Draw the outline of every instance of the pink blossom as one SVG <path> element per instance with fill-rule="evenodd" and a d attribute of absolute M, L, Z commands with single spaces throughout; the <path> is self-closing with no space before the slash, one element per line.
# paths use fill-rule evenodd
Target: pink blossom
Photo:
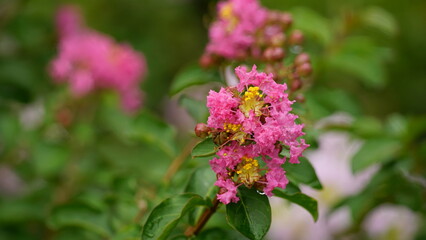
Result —
<path fill-rule="evenodd" d="M 218 20 L 212 24 L 209 33 L 210 41 L 206 48 L 208 53 L 215 54 L 228 58 L 236 58 L 243 57 L 248 48 L 254 43 L 255 39 L 254 33 L 263 25 L 267 18 L 267 11 L 261 7 L 257 0 L 229 0 L 218 3 Z"/>
<path fill-rule="evenodd" d="M 218 200 L 225 204 L 227 204 L 231 202 L 238 202 L 239 200 L 240 199 L 236 196 L 237 192 L 237 188 L 232 180 L 228 179 L 224 180 L 223 179 L 219 179 L 215 184 L 217 186 L 225 190 L 225 192 L 220 194 L 218 194 Z"/>
<path fill-rule="evenodd" d="M 210 114 L 207 124 L 211 130 L 213 139 L 219 147 L 218 156 L 210 161 L 211 167 L 218 177 L 218 185 L 223 186 L 226 179 L 228 187 L 231 182 L 236 186 L 243 184 L 250 188 L 256 185 L 268 195 L 272 195 L 272 190 L 277 187 L 285 188 L 288 182 L 282 166 L 286 159 L 280 155 L 281 148 L 285 147 L 290 150 L 290 163 L 299 163 L 298 159 L 309 145 L 304 140 L 299 138 L 304 135 L 302 131 L 304 125 L 295 123 L 297 116 L 290 113 L 292 101 L 288 100 L 288 95 L 284 92 L 288 87 L 284 84 L 279 84 L 274 81 L 271 74 L 259 73 L 254 65 L 252 69 L 249 73 L 245 67 L 236 67 L 235 72 L 240 81 L 236 87 L 221 88 L 219 92 L 210 91 L 207 102 Z M 258 157 L 262 158 L 267 167 L 266 172 L 259 167 Z M 227 204 L 233 191 L 227 191 L 226 201 L 222 201 L 223 197 L 218 199 Z"/>
<path fill-rule="evenodd" d="M 139 89 L 139 84 L 146 71 L 146 65 L 144 57 L 127 45 L 117 43 L 109 37 L 89 29 L 82 25 L 81 17 L 74 7 L 67 6 L 58 11 L 57 22 L 60 39 L 58 56 L 52 60 L 50 67 L 50 75 L 58 82 L 68 82 L 71 86 L 71 93 L 76 96 L 84 96 L 96 89 L 111 89 L 115 91 L 120 95 L 123 108 L 128 112 L 132 112 L 138 109 L 142 102 L 142 94 Z"/>

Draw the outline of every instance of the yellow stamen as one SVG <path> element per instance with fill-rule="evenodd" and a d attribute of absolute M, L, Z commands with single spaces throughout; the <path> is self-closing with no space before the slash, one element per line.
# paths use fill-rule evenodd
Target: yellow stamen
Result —
<path fill-rule="evenodd" d="M 250 186 L 260 179 L 259 169 L 259 165 L 257 160 L 253 159 L 254 158 L 243 157 L 241 162 L 237 167 L 236 174 L 237 172 L 238 178 L 239 180 L 246 185 Z"/>

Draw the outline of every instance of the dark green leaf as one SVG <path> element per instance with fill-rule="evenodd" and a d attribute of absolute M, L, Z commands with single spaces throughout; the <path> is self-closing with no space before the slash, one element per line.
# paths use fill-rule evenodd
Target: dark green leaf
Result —
<path fill-rule="evenodd" d="M 195 146 L 192 151 L 191 154 L 193 158 L 200 157 L 205 157 L 215 155 L 216 151 L 216 146 L 211 138 L 207 138 L 202 141 Z"/>
<path fill-rule="evenodd" d="M 191 176 L 187 186 L 185 192 L 193 193 L 197 194 L 201 196 L 211 197 L 215 195 L 217 191 L 217 187 L 213 186 L 216 180 L 216 175 L 209 166 L 205 166 L 207 167 L 201 167 L 195 170 L 194 172 Z"/>
<path fill-rule="evenodd" d="M 181 91 L 190 86 L 203 84 L 211 82 L 217 82 L 221 81 L 217 73 L 213 71 L 205 70 L 197 66 L 191 66 L 178 73 L 178 74 L 172 83 L 171 87 L 170 88 L 170 94 L 173 95 Z"/>
<path fill-rule="evenodd" d="M 251 239 L 255 240 L 259 240 L 263 238 L 269 230 L 271 223 L 271 210 L 268 197 L 264 195 L 259 194 L 255 189 L 248 189 L 242 186 L 239 189 L 238 197 L 241 199 L 236 203 L 230 203 L 226 206 L 228 223 L 245 236 Z"/>
<path fill-rule="evenodd" d="M 284 170 L 286 171 L 286 175 L 289 180 L 295 183 L 300 184 L 305 184 L 310 186 L 316 189 L 322 189 L 322 186 L 318 178 L 314 169 L 310 163 L 306 158 L 302 157 L 303 158 L 299 158 L 300 162 L 299 164 L 292 164 L 287 161 L 283 166 Z"/>
<path fill-rule="evenodd" d="M 218 191 L 218 187 L 214 185 L 216 179 L 216 175 L 209 166 L 204 166 L 206 167 L 201 167 L 195 170 L 191 176 L 186 187 L 185 192 L 194 193 L 206 198 L 210 203 Z M 192 225 L 194 225 L 196 220 L 200 215 L 205 208 L 197 208 L 189 213 L 189 220 Z"/>
<path fill-rule="evenodd" d="M 318 218 L 318 205 L 317 201 L 309 196 L 304 194 L 300 192 L 294 193 L 289 193 L 282 189 L 276 188 L 273 192 L 275 196 L 283 198 L 288 200 L 293 203 L 297 204 L 306 209 L 312 216 L 315 222 Z"/>
<path fill-rule="evenodd" d="M 215 228 L 211 228 L 201 232 L 195 239 L 198 240 L 219 240 L 217 239 L 224 240 L 241 240 L 246 239 L 237 232 L 236 232 L 232 230 L 226 230 L 222 228 L 217 227 Z"/>
<path fill-rule="evenodd" d="M 401 146 L 399 141 L 391 139 L 372 139 L 366 141 L 362 146 L 360 150 L 356 153 L 352 159 L 352 168 L 353 172 L 358 172 L 374 164 L 378 163 L 382 163 L 389 160 L 400 150 Z"/>
<path fill-rule="evenodd" d="M 144 226 L 142 234 L 142 240 L 153 239 L 166 239 L 171 232 L 175 227 L 181 218 L 190 210 L 197 206 L 201 205 L 205 205 L 206 203 L 202 197 L 198 195 L 190 193 L 179 195 L 169 198 L 165 200 L 161 203 L 153 210 L 148 218 L 146 223 Z"/>

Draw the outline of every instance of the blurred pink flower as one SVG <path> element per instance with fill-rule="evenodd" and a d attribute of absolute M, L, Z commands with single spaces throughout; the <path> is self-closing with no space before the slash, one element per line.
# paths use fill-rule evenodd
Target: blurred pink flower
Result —
<path fill-rule="evenodd" d="M 50 67 L 50 75 L 58 82 L 69 82 L 72 94 L 76 96 L 83 96 L 97 89 L 111 89 L 119 93 L 121 97 L 122 108 L 130 112 L 136 111 L 140 106 L 142 102 L 142 94 L 139 89 L 139 84 L 146 71 L 146 65 L 144 57 L 127 45 L 117 43 L 109 37 L 89 29 L 82 25 L 81 18 L 75 7 L 66 6 L 60 9 L 57 16 L 57 25 L 60 38 L 58 56 L 52 60 Z"/>
<path fill-rule="evenodd" d="M 254 43 L 255 39 L 254 33 L 262 26 L 267 19 L 267 10 L 261 7 L 257 0 L 229 0 L 218 3 L 218 19 L 212 25 L 209 32 L 210 41 L 207 47 L 207 54 L 216 54 L 230 59 L 243 57 L 247 49 Z"/>

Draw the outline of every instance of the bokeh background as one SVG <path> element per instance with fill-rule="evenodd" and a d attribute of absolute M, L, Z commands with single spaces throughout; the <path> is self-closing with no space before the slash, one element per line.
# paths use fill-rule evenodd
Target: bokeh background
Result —
<path fill-rule="evenodd" d="M 214 17 L 216 1 L 200 0 L 89 0 L 80 1 L 22 0 L 0 0 L 0 239 L 139 239 L 141 226 L 149 210 L 165 197 L 184 190 L 190 173 L 201 162 L 186 157 L 194 141 L 192 129 L 196 122 L 204 121 L 206 110 L 202 102 L 209 88 L 216 88 L 215 84 L 202 88 L 189 88 L 184 93 L 172 95 L 174 83 L 184 69 L 197 63 L 208 40 L 208 26 Z M 309 156 L 325 189 L 319 192 L 308 189 L 319 200 L 321 217 L 316 225 L 302 209 L 279 201 L 273 203 L 282 214 L 275 214 L 269 239 L 282 239 L 280 229 L 286 228 L 288 239 L 350 239 L 426 239 L 426 92 L 426 2 L 421 0 L 406 2 L 373 0 L 329 1 L 262 0 L 262 4 L 268 8 L 293 13 L 294 27 L 305 32 L 305 51 L 311 54 L 314 67 L 313 81 L 305 94 L 306 102 L 301 106 L 312 148 Z M 56 85 L 47 72 L 49 63 L 56 54 L 58 41 L 54 18 L 57 8 L 64 4 L 73 4 L 80 7 L 88 26 L 134 48 L 146 57 L 148 73 L 139 88 L 146 94 L 142 110 L 133 116 L 121 112 L 116 94 L 108 92 L 76 100 L 69 93 L 66 85 Z M 404 216 L 410 227 L 397 225 L 398 221 L 378 226 L 379 222 Z M 342 191 L 346 186 L 333 187 L 331 183 L 342 180 L 354 190 Z M 342 208 L 348 210 L 337 217 L 346 220 L 332 220 L 333 214 Z M 219 217 L 207 227 L 214 229 L 222 224 Z M 305 229 L 312 229 L 314 235 L 304 235 Z M 370 214 L 384 208 L 377 218 Z M 241 235 L 231 235 L 229 239 L 242 239 Z M 307 217 L 299 221 L 288 220 L 301 216 Z M 343 176 L 332 176 L 337 172 L 346 172 Z"/>

